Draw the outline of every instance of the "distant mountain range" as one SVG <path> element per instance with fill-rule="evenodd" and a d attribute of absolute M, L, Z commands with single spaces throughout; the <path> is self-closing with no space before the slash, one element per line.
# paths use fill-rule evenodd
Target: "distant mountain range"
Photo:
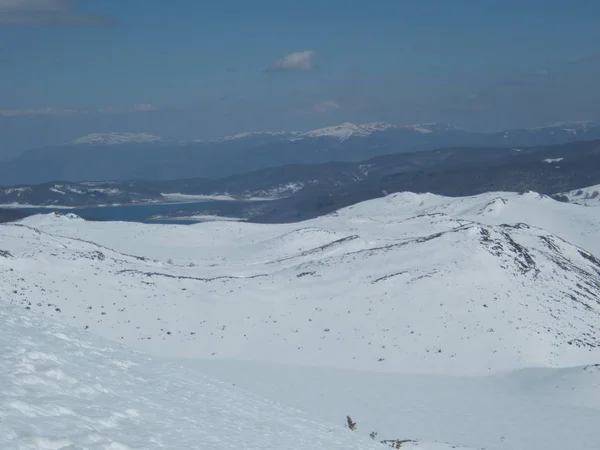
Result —
<path fill-rule="evenodd" d="M 597 188 L 580 189 L 600 184 L 600 139 L 550 146 L 511 148 L 484 148 L 462 147 L 378 156 L 361 162 L 332 162 L 320 164 L 296 164 L 264 169 L 217 179 L 197 178 L 174 180 L 154 180 L 83 182 L 54 182 L 0 189 L 0 205 L 87 206 L 163 202 L 179 199 L 200 200 L 204 198 L 261 199 L 266 201 L 238 202 L 223 202 L 212 214 L 244 218 L 258 222 L 294 222 L 331 213 L 343 207 L 396 192 L 426 192 L 453 197 L 479 194 L 492 191 L 534 192 L 554 196 L 557 200 L 579 202 L 583 200 L 595 201 Z M 186 214 L 194 216 L 195 211 L 187 210 Z"/>
<path fill-rule="evenodd" d="M 123 133 L 114 132 L 110 133 L 92 133 L 72 141 L 71 144 L 114 145 L 118 145 L 136 143 L 154 143 L 163 142 L 164 138 L 147 133 Z"/>
<path fill-rule="evenodd" d="M 30 150 L 11 160 L 0 163 L 0 185 L 9 186 L 46 183 L 54 181 L 71 182 L 79 181 L 166 180 L 202 177 L 216 179 L 267 168 L 293 164 L 318 164 L 330 162 L 357 162 L 383 155 L 421 151 L 452 147 L 514 148 L 560 144 L 581 140 L 600 139 L 600 125 L 592 122 L 563 123 L 541 128 L 512 130 L 495 133 L 480 133 L 467 131 L 444 124 L 428 124 L 401 126 L 378 122 L 359 125 L 347 123 L 302 133 L 284 131 L 243 133 L 211 141 L 196 140 L 176 141 L 149 134 L 115 133 L 87 135 L 62 146 Z"/>

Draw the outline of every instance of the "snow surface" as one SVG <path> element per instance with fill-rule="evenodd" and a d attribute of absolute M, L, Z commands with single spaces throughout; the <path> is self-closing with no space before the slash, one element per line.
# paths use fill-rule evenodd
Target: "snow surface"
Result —
<path fill-rule="evenodd" d="M 429 134 L 438 131 L 448 130 L 454 128 L 444 125 L 435 123 L 408 125 L 404 126 L 398 125 L 393 125 L 386 122 L 378 122 L 363 124 L 355 124 L 347 122 L 338 125 L 321 128 L 298 134 L 289 140 L 297 140 L 309 138 L 333 138 L 342 141 L 344 141 L 352 137 L 366 137 L 378 132 L 394 129 L 400 129 L 412 131 L 421 134 Z"/>
<path fill-rule="evenodd" d="M 84 221 L 75 215 L 44 214 L 0 226 L 0 386 L 0 448 L 23 449 L 80 448 L 126 449 L 131 448 L 383 448 L 367 436 L 377 430 L 379 439 L 417 439 L 401 448 L 447 450 L 456 446 L 426 442 L 448 442 L 485 450 L 596 450 L 600 435 L 600 336 L 600 262 L 592 254 L 600 255 L 600 209 L 559 202 L 537 194 L 492 193 L 460 199 L 424 194 L 401 193 L 362 203 L 314 220 L 286 225 L 216 222 L 186 226 Z M 359 424 L 354 433 L 342 428 L 347 413 Z M 126 347 L 146 351 L 146 357 Z"/>
<path fill-rule="evenodd" d="M 160 193 L 164 200 L 168 201 L 172 201 L 180 203 L 187 202 L 210 201 L 263 201 L 268 199 L 260 197 L 251 197 L 237 198 L 230 195 L 226 193 L 222 194 L 205 195 L 197 194 L 168 193 Z"/>
<path fill-rule="evenodd" d="M 597 123 L 590 121 L 569 121 L 565 122 L 560 122 L 544 126 L 539 127 L 531 128 L 531 130 L 536 131 L 555 129 L 571 132 L 573 134 L 577 134 L 578 131 L 584 132 L 591 128 L 595 128 L 599 126 Z"/>
<path fill-rule="evenodd" d="M 0 208 L 14 209 L 27 208 L 38 208 L 59 209 L 75 209 L 76 207 L 57 205 L 36 205 L 24 203 L 20 203 L 12 202 L 14 203 L 0 204 Z"/>
<path fill-rule="evenodd" d="M 276 136 L 285 138 L 286 137 L 290 137 L 298 134 L 298 132 L 288 131 L 276 131 L 272 132 L 245 132 L 239 133 L 232 135 L 226 136 L 218 141 L 227 141 L 244 139 L 253 137 L 266 136 Z"/>
<path fill-rule="evenodd" d="M 500 193 L 457 199 L 429 195 L 398 194 L 360 204 L 308 222 L 282 225 L 265 225 L 236 222 L 214 222 L 188 226 L 93 222 L 54 214 L 32 217 L 0 227 L 2 249 L 11 256 L 0 259 L 0 292 L 9 301 L 52 316 L 64 322 L 157 355 L 192 357 L 237 358 L 364 370 L 454 374 L 485 374 L 536 366 L 560 367 L 596 363 L 600 358 L 600 264 L 591 254 L 600 254 L 598 210 L 557 202 L 548 197 Z"/>
<path fill-rule="evenodd" d="M 334 126 L 321 128 L 302 133 L 291 139 L 292 140 L 296 140 L 308 138 L 319 138 L 324 137 L 335 138 L 343 141 L 351 137 L 357 136 L 364 137 L 371 135 L 374 132 L 386 130 L 395 127 L 385 122 L 380 122 L 358 125 L 347 122 Z"/>
<path fill-rule="evenodd" d="M 226 136 L 216 139 L 209 140 L 201 139 L 180 140 L 180 144 L 184 145 L 192 143 L 221 143 L 225 142 L 264 137 L 274 137 L 283 139 L 290 138 L 299 134 L 299 132 L 293 131 L 251 131 L 247 132 L 242 132 Z"/>
<path fill-rule="evenodd" d="M 248 220 L 243 218 L 227 217 L 212 215 L 201 214 L 197 214 L 181 216 L 165 216 L 160 214 L 152 216 L 149 220 L 158 220 L 165 221 L 163 220 L 184 221 L 199 221 L 203 222 L 210 221 L 243 221 Z"/>
<path fill-rule="evenodd" d="M 560 195 L 567 197 L 570 202 L 576 204 L 586 206 L 600 206 L 600 184 L 564 193 Z"/>
<path fill-rule="evenodd" d="M 31 191 L 33 189 L 30 187 L 14 187 L 10 188 L 6 188 L 1 190 L 6 194 L 10 194 L 17 193 L 20 197 L 23 193 L 27 193 Z"/>
<path fill-rule="evenodd" d="M 303 132 L 293 131 L 246 131 L 211 140 L 199 139 L 188 139 L 179 141 L 179 144 L 184 145 L 192 143 L 219 143 L 249 139 L 260 137 L 272 137 L 292 141 L 310 138 L 332 138 L 340 141 L 344 141 L 352 137 L 367 137 L 374 133 L 392 129 L 412 131 L 421 134 L 429 134 L 452 130 L 467 131 L 446 124 L 434 123 L 403 125 L 390 124 L 386 122 L 378 122 L 359 124 L 345 122 L 337 125 L 319 128 Z M 162 137 L 157 136 L 147 133 L 129 133 L 111 132 L 109 133 L 92 133 L 71 141 L 72 144 L 104 144 L 111 145 L 129 143 L 154 143 L 164 141 Z M 593 122 L 583 121 L 581 122 L 566 122 L 528 129 L 533 132 L 546 131 L 553 133 L 557 131 L 564 131 L 576 135 L 600 126 Z M 511 130 L 504 132 L 504 138 L 509 138 Z"/>
<path fill-rule="evenodd" d="M 279 401 L 304 411 L 317 420 L 333 423 L 348 414 L 356 421 L 360 435 L 377 431 L 380 438 L 408 438 L 457 443 L 487 450 L 562 450 L 566 449 L 597 450 L 600 433 L 597 426 L 600 416 L 600 366 L 587 366 L 562 369 L 528 369 L 495 376 L 471 377 L 338 370 L 320 367 L 294 367 L 256 362 L 238 361 L 201 360 L 194 363 L 202 372 L 273 400 Z"/>
<path fill-rule="evenodd" d="M 288 407 L 258 398 L 224 382 L 213 381 L 195 371 L 169 361 L 151 358 L 91 337 L 33 314 L 25 314 L 23 310 L 0 304 L 0 445 L 4 449 L 94 449 L 117 450 L 140 449 L 316 449 L 380 449 L 381 445 L 337 425 L 318 424 L 307 415 Z M 423 449 L 438 449 L 434 446 Z"/>

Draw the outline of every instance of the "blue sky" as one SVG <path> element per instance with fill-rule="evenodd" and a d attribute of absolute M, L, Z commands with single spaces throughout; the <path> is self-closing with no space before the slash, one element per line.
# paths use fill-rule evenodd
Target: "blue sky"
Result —
<path fill-rule="evenodd" d="M 445 120 L 473 128 L 500 128 L 520 125 L 510 104 L 504 102 L 506 85 L 531 90 L 548 83 L 547 77 L 536 81 L 534 77 L 562 72 L 560 80 L 551 79 L 552 112 L 545 103 L 528 112 L 531 126 L 552 119 L 569 120 L 594 119 L 598 111 L 585 105 L 560 112 L 560 92 L 567 85 L 583 98 L 586 88 L 598 92 L 598 84 L 581 85 L 580 75 L 571 63 L 584 60 L 588 71 L 600 52 L 600 3 L 596 0 L 404 0 L 353 1 L 345 0 L 305 0 L 301 2 L 229 0 L 0 0 L 0 117 L 19 117 L 45 114 L 30 124 L 51 123 L 73 133 L 90 131 L 95 126 L 103 131 L 114 122 L 133 130 L 199 136 L 265 128 L 304 129 L 345 120 L 360 121 L 384 120 L 404 123 Z M 513 109 L 523 110 L 523 95 L 516 95 Z M 286 62 L 281 59 L 295 52 L 307 52 Z M 485 92 L 488 104 L 472 104 Z M 490 96 L 499 85 L 501 91 L 491 103 Z M 119 115 L 118 119 L 97 118 L 103 114 Z M 284 66 L 291 70 L 265 70 Z M 62 115 L 58 126 L 55 115 Z"/>

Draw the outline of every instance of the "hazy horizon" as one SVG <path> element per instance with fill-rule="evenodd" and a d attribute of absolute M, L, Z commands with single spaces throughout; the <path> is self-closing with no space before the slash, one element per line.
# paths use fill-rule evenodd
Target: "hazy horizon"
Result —
<path fill-rule="evenodd" d="M 0 88 L 0 156 L 31 148 L 60 144 L 91 133 L 121 132 L 146 133 L 177 139 L 213 139 L 242 132 L 287 130 L 303 131 L 347 122 L 364 123 L 383 121 L 401 125 L 440 122 L 475 131 L 492 131 L 543 126 L 558 122 L 600 121 L 600 55 L 598 47 L 600 32 L 594 19 L 600 14 L 600 5 L 590 0 L 579 1 L 576 9 L 564 0 L 520 2 L 506 1 L 502 5 L 464 0 L 450 3 L 437 0 L 402 3 L 383 0 L 374 8 L 365 2 L 307 1 L 300 5 L 287 5 L 269 0 L 259 0 L 250 6 L 240 0 L 231 0 L 208 6 L 189 0 L 181 0 L 176 8 L 163 2 L 106 2 L 45 0 L 26 1 L 0 0 L 0 67 L 4 76 Z"/>

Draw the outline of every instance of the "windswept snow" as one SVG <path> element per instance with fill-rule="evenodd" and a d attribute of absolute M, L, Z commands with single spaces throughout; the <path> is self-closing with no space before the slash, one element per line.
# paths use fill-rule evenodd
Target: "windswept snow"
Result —
<path fill-rule="evenodd" d="M 33 217 L 1 228 L 3 249 L 13 256 L 0 261 L 7 270 L 0 272 L 0 290 L 8 301 L 155 354 L 194 357 L 238 358 L 379 371 L 405 371 L 429 373 L 479 374 L 537 366 L 557 367 L 596 363 L 600 356 L 600 262 L 592 255 L 599 254 L 597 210 L 558 202 L 546 197 L 500 193 L 455 200 L 431 195 L 398 194 L 356 205 L 331 215 L 299 224 L 261 225 L 238 222 L 212 222 L 186 227 L 115 223 L 92 223 L 53 215 Z"/>
<path fill-rule="evenodd" d="M 326 425 L 315 422 L 307 415 L 273 402 L 261 399 L 223 382 L 213 381 L 195 371 L 171 362 L 148 357 L 99 340 L 19 309 L 0 304 L 0 448 L 5 449 L 101 449 L 125 450 L 132 449 L 283 449 L 381 449 L 381 445 L 337 425 Z M 422 449 L 438 449 L 436 445 Z"/>
<path fill-rule="evenodd" d="M 569 202 L 580 205 L 587 206 L 600 206 L 600 185 L 596 185 L 559 194 L 567 198 Z"/>
<path fill-rule="evenodd" d="M 293 367 L 245 361 L 202 361 L 192 363 L 204 372 L 270 399 L 280 401 L 309 413 L 313 418 L 327 422 L 335 422 L 349 413 L 357 424 L 357 432 L 365 435 L 377 430 L 379 438 L 411 438 L 455 443 L 488 450 L 562 450 L 566 449 L 597 450 L 600 433 L 596 424 L 600 421 L 600 366 L 582 366 L 559 369 L 538 368 L 485 377 L 461 377 L 398 373 L 379 373 L 308 367 Z"/>
<path fill-rule="evenodd" d="M 600 435 L 596 425 L 600 420 L 600 276 L 600 209 L 560 202 L 534 193 L 519 194 L 498 192 L 460 199 L 404 192 L 361 203 L 313 220 L 295 224 L 267 225 L 223 221 L 186 226 L 84 221 L 75 215 L 47 214 L 0 226 L 0 424 L 0 447 L 20 449 L 81 448 L 220 448 L 366 449 L 383 447 L 367 437 L 374 430 L 380 439 L 416 439 L 403 444 L 402 449 L 443 450 L 460 447 L 434 442 L 448 442 L 485 450 L 596 450 Z M 347 413 L 359 424 L 356 432 L 342 428 Z M 122 344 L 147 352 L 147 357 L 125 348 Z"/>

